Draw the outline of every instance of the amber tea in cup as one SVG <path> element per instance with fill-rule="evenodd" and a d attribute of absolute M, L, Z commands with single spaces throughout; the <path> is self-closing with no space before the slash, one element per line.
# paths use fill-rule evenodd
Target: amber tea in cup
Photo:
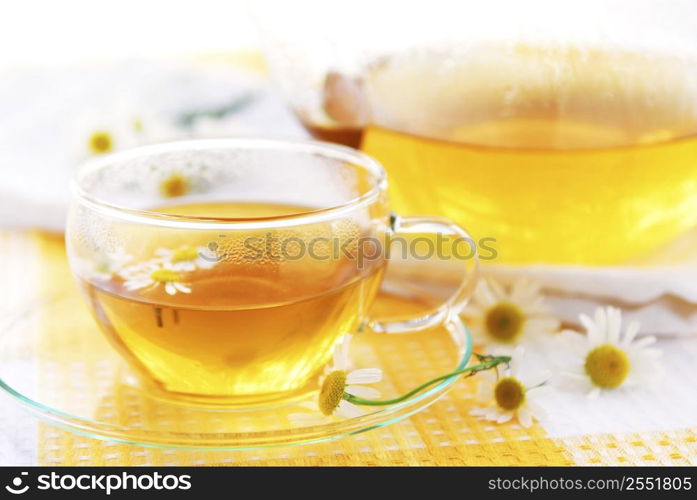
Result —
<path fill-rule="evenodd" d="M 370 319 L 368 312 L 386 268 L 388 238 L 396 232 L 439 231 L 465 237 L 467 233 L 447 222 L 425 219 L 398 219 L 387 210 L 384 173 L 376 162 L 358 152 L 338 146 L 248 139 L 181 142 L 147 147 L 95 160 L 84 167 L 76 179 L 74 201 L 69 218 L 67 237 L 71 265 L 90 308 L 102 331 L 147 386 L 160 396 L 187 402 L 244 405 L 274 402 L 305 394 L 316 387 L 317 378 L 331 357 L 332 349 L 342 336 L 368 327 L 378 331 L 406 331 L 435 325 L 464 303 L 472 284 L 472 272 L 450 301 L 428 316 L 386 324 Z"/>

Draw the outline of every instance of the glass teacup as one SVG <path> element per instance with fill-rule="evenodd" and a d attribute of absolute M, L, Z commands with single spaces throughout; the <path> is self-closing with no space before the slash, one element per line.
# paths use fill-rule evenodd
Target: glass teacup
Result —
<path fill-rule="evenodd" d="M 475 281 L 476 249 L 465 231 L 445 219 L 420 217 L 400 218 L 388 211 L 385 173 L 375 160 L 350 148 L 311 142 L 290 142 L 253 139 L 222 139 L 178 142 L 145 147 L 92 160 L 76 176 L 66 238 L 71 266 L 99 327 L 147 386 L 162 396 L 182 401 L 253 405 L 300 396 L 312 389 L 342 335 L 367 329 L 387 333 L 419 330 L 437 325 L 459 311 L 470 294 Z M 453 245 L 466 244 L 469 258 L 461 260 L 465 278 L 452 296 L 443 304 L 420 317 L 386 321 L 371 320 L 368 311 L 381 283 L 395 236 L 408 233 L 448 235 Z"/>

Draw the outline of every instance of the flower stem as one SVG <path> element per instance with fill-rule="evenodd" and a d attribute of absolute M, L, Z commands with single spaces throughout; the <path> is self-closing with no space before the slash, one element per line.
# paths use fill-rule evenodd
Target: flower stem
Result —
<path fill-rule="evenodd" d="M 370 400 L 358 397 L 348 393 L 344 393 L 343 399 L 353 404 L 360 405 L 378 406 L 395 404 L 405 400 L 424 390 L 428 387 L 440 381 L 466 373 L 473 374 L 477 372 L 493 368 L 503 363 L 510 363 L 511 356 L 483 356 L 477 355 L 481 363 L 463 368 L 435 378 L 419 386 L 405 394 L 396 398 L 385 400 Z"/>

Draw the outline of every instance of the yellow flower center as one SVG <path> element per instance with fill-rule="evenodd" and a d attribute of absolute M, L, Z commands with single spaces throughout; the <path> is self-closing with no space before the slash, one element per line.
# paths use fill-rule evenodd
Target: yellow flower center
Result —
<path fill-rule="evenodd" d="M 163 283 L 176 282 L 180 281 L 181 277 L 179 273 L 168 269 L 158 269 L 153 271 L 150 276 L 153 281 L 161 282 Z"/>
<path fill-rule="evenodd" d="M 620 386 L 624 382 L 628 375 L 630 370 L 630 362 L 626 352 L 611 344 L 605 344 L 597 347 L 590 351 L 586 357 L 584 367 L 586 373 L 590 378 L 593 384 L 601 388 L 615 388 Z"/>
<path fill-rule="evenodd" d="M 160 192 L 162 196 L 170 198 L 183 196 L 189 192 L 190 188 L 190 183 L 188 178 L 180 174 L 173 174 L 160 183 Z"/>
<path fill-rule="evenodd" d="M 485 321 L 487 333 L 496 341 L 510 343 L 515 341 L 519 336 L 522 331 L 525 320 L 525 316 L 518 306 L 507 302 L 501 302 L 492 306 L 485 314 Z"/>
<path fill-rule="evenodd" d="M 497 405 L 501 408 L 508 411 L 514 411 L 521 407 L 525 403 L 526 392 L 525 388 L 518 379 L 511 377 L 506 377 L 499 380 L 496 385 L 494 390 L 494 394 Z"/>
<path fill-rule="evenodd" d="M 341 369 L 328 374 L 324 381 L 320 390 L 319 399 L 319 410 L 325 415 L 329 416 L 334 412 L 341 402 L 343 397 L 346 386 L 347 373 Z"/>
<path fill-rule="evenodd" d="M 112 137 L 108 132 L 104 131 L 96 131 L 89 137 L 88 144 L 89 150 L 94 154 L 102 154 L 107 153 L 113 150 L 113 141 Z"/>
<path fill-rule="evenodd" d="M 184 262 L 196 260 L 199 256 L 198 248 L 194 247 L 182 247 L 173 251 L 172 256 L 172 262 Z"/>

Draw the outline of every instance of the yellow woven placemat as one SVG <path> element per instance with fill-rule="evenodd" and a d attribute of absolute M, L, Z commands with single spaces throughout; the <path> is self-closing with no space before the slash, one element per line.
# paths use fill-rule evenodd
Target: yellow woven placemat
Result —
<path fill-rule="evenodd" d="M 469 415 L 476 383 L 474 379 L 464 379 L 436 404 L 409 419 L 390 426 L 333 442 L 302 446 L 230 452 L 159 449 L 102 441 L 74 434 L 43 423 L 39 424 L 38 463 L 44 465 L 335 465 L 558 465 L 583 464 L 697 464 L 697 429 L 612 435 L 597 435 L 550 439 L 538 424 L 526 430 L 515 423 L 499 425 L 479 421 Z M 2 255 L 6 264 L 34 258 L 39 289 L 46 293 L 64 292 L 74 287 L 66 261 L 62 237 L 38 233 L 4 233 L 4 240 L 18 240 L 36 246 L 37 252 L 17 251 L 16 243 Z M 113 406 L 127 418 L 132 408 L 127 406 L 130 402 L 115 400 Z M 434 361 L 426 354 L 415 364 Z M 58 376 L 69 377 L 69 372 Z M 53 373 L 43 376 L 57 376 Z"/>

